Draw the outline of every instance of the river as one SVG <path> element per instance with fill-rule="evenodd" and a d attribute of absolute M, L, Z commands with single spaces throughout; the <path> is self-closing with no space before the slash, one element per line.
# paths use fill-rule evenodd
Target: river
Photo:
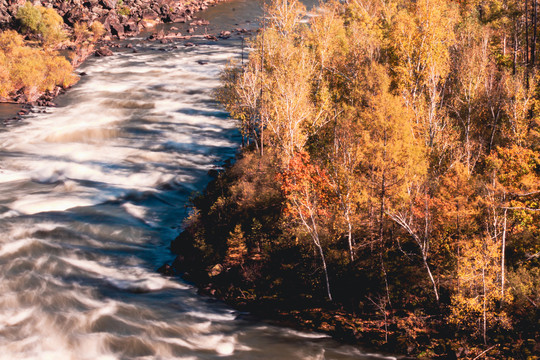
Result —
<path fill-rule="evenodd" d="M 137 38 L 128 40 L 134 48 L 119 50 L 112 57 L 90 59 L 78 70 L 86 73 L 79 83 L 58 99 L 57 108 L 37 108 L 21 120 L 4 124 L 0 134 L 0 359 L 381 359 L 383 355 L 369 354 L 360 348 L 339 343 L 322 334 L 300 332 L 255 321 L 213 299 L 198 295 L 194 287 L 178 278 L 166 278 L 155 272 L 159 266 L 174 259 L 168 247 L 179 231 L 192 192 L 202 190 L 209 180 L 207 172 L 235 154 L 240 140 L 235 122 L 212 100 L 211 93 L 218 84 L 219 71 L 230 57 L 240 57 L 239 38 L 213 42 L 196 37 L 190 40 L 198 46 L 185 47 L 183 41 L 162 44 Z M 255 26 L 249 20 L 260 13 L 260 2 L 236 0 L 210 8 L 199 16 L 212 22 L 205 31 Z"/>

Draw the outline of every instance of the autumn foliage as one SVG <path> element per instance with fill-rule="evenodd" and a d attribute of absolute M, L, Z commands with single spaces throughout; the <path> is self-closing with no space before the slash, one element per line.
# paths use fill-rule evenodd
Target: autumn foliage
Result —
<path fill-rule="evenodd" d="M 73 71 L 94 49 L 94 44 L 104 33 L 103 25 L 97 21 L 90 23 L 76 23 L 71 33 L 64 26 L 63 18 L 53 9 L 26 2 L 18 8 L 16 15 L 19 32 L 12 30 L 0 31 L 0 101 L 13 100 L 24 102 L 31 102 L 36 100 L 47 91 L 51 91 L 57 87 L 66 88 L 74 84 L 78 79 Z M 65 49 L 66 45 L 76 49 L 69 55 L 60 55 L 59 49 Z"/>
<path fill-rule="evenodd" d="M 276 0 L 267 10 L 264 30 L 252 42 L 254 49 L 245 65 L 233 64 L 224 70 L 217 96 L 239 122 L 243 137 L 242 159 L 218 179 L 220 196 L 207 211 L 199 211 L 193 228 L 200 243 L 227 253 L 227 240 L 217 235 L 204 237 L 213 218 L 238 240 L 240 229 L 247 248 L 242 265 L 245 282 L 237 283 L 263 298 L 278 294 L 288 299 L 303 298 L 302 306 L 338 306 L 363 319 L 366 325 L 378 320 L 380 335 L 378 343 L 426 357 L 441 355 L 472 359 L 489 358 L 534 359 L 540 343 L 538 330 L 540 295 L 537 278 L 540 264 L 540 87 L 536 64 L 536 2 L 496 1 L 406 0 L 328 2 L 316 10 L 317 15 L 304 18 L 305 10 L 297 1 Z M 274 196 L 249 207 L 237 189 L 261 184 L 260 193 L 270 190 Z M 258 262 L 247 261 L 254 252 L 260 255 Z M 211 261 L 221 263 L 224 257 L 214 256 Z"/>
<path fill-rule="evenodd" d="M 22 36 L 13 30 L 8 30 L 0 33 L 0 76 L 2 80 L 0 83 L 0 97 L 9 97 L 21 90 L 28 100 L 32 101 L 43 92 L 53 90 L 56 86 L 67 87 L 76 82 L 77 78 L 73 73 L 73 68 L 67 59 L 52 51 L 29 46 L 24 41 Z"/>

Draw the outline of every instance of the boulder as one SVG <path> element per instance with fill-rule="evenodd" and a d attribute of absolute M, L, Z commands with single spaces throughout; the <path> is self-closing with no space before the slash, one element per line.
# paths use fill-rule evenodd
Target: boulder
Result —
<path fill-rule="evenodd" d="M 182 14 L 184 13 L 169 13 L 167 16 L 167 22 L 180 23 L 185 23 L 186 21 L 186 17 Z"/>
<path fill-rule="evenodd" d="M 92 8 L 98 5 L 99 4 L 99 0 L 85 0 L 83 3 L 84 6 L 88 8 Z"/>
<path fill-rule="evenodd" d="M 95 56 L 98 57 L 102 57 L 109 56 L 113 55 L 113 53 L 111 49 L 105 46 L 103 47 L 102 47 L 97 50 L 96 49 Z"/>
<path fill-rule="evenodd" d="M 165 264 L 158 269 L 157 268 L 157 272 L 165 276 L 175 276 L 176 274 L 176 273 L 173 267 L 168 264 Z"/>
<path fill-rule="evenodd" d="M 150 9 L 144 9 L 142 13 L 142 19 L 145 20 L 155 20 L 159 18 L 159 16 L 154 10 Z"/>
<path fill-rule="evenodd" d="M 113 35 L 120 37 L 124 36 L 124 26 L 121 24 L 117 15 L 113 13 L 110 13 L 108 17 L 106 19 L 103 24 L 106 30 Z"/>
<path fill-rule="evenodd" d="M 205 20 L 197 20 L 195 21 L 190 23 L 191 26 L 204 26 L 209 25 L 209 21 Z"/>
<path fill-rule="evenodd" d="M 114 9 L 116 8 L 117 0 L 101 0 L 100 2 L 104 8 L 109 9 Z"/>
<path fill-rule="evenodd" d="M 86 9 L 81 6 L 82 7 L 74 7 L 64 14 L 63 18 L 65 23 L 70 26 L 74 26 L 75 23 L 83 21 L 88 21 L 89 17 L 86 12 Z"/>
<path fill-rule="evenodd" d="M 124 31 L 128 33 L 134 34 L 139 32 L 139 27 L 137 23 L 134 19 L 129 19 L 124 25 Z"/>

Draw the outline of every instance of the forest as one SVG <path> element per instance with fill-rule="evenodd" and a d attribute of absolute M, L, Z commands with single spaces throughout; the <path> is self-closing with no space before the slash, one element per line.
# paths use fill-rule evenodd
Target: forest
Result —
<path fill-rule="evenodd" d="M 267 7 L 262 31 L 252 40 L 249 59 L 232 63 L 222 72 L 222 84 L 215 95 L 239 123 L 243 145 L 236 161 L 218 174 L 204 193 L 192 199 L 193 211 L 171 249 L 179 254 L 176 267 L 207 287 L 209 292 L 246 308 L 268 309 L 302 319 L 304 326 L 334 333 L 338 337 L 421 358 L 508 359 L 537 359 L 540 352 L 540 87 L 536 0 L 356 0 L 326 2 L 310 15 L 298 1 L 277 0 Z"/>

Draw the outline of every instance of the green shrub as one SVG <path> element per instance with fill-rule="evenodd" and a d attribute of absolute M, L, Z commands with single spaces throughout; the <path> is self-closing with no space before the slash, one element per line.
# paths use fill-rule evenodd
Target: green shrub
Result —
<path fill-rule="evenodd" d="M 32 33 L 41 36 L 44 44 L 51 46 L 63 41 L 66 37 L 66 35 L 63 29 L 63 19 L 54 9 L 41 6 L 34 6 L 29 2 L 27 2 L 17 10 L 16 19 L 20 22 L 22 31 Z"/>
<path fill-rule="evenodd" d="M 118 9 L 117 11 L 119 15 L 123 15 L 128 16 L 131 14 L 131 9 L 127 6 L 123 5 L 125 6 L 118 7 Z"/>
<path fill-rule="evenodd" d="M 34 6 L 30 2 L 26 2 L 24 5 L 19 8 L 17 12 L 16 17 L 20 24 L 23 32 L 27 32 L 38 33 L 42 18 L 41 12 L 39 8 Z"/>

